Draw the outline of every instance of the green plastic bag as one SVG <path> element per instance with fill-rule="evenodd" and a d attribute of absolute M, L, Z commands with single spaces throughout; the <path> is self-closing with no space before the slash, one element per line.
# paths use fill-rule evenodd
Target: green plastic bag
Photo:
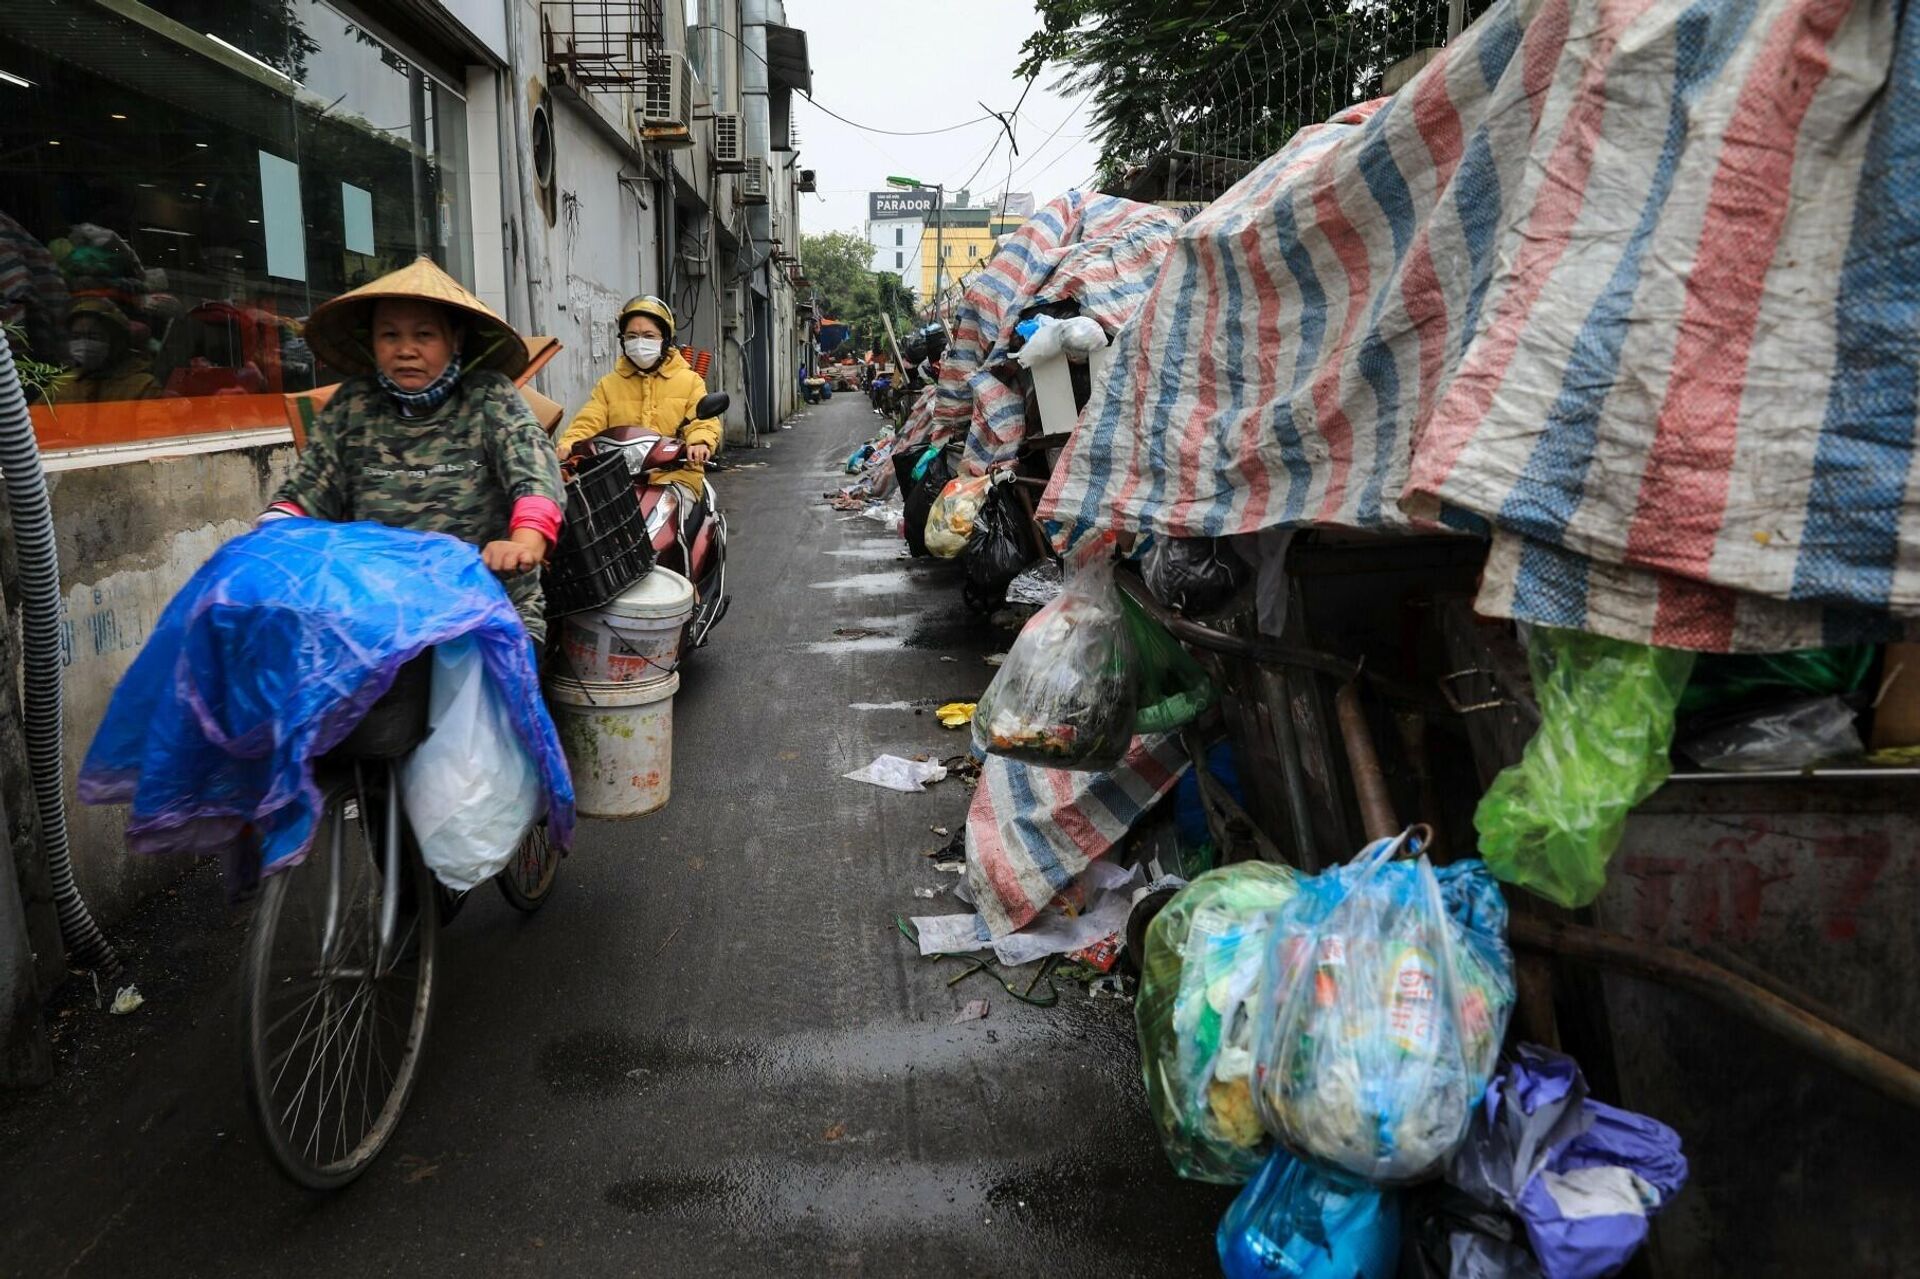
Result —
<path fill-rule="evenodd" d="M 1678 708 L 1685 715 L 1736 705 L 1763 694 L 1785 695 L 1794 699 L 1852 693 L 1864 683 L 1875 657 L 1877 647 L 1869 644 L 1764 654 L 1701 654 Z"/>
<path fill-rule="evenodd" d="M 1518 762 L 1496 777 L 1475 812 L 1481 855 L 1495 876 L 1569 908 L 1590 904 L 1604 887 L 1606 864 L 1618 845 L 1628 813 L 1663 783 L 1670 771 L 1669 755 L 1677 706 L 1696 658 L 1693 652 L 1650 647 L 1574 631 L 1534 627 L 1529 636 L 1529 662 L 1543 721 Z"/>
<path fill-rule="evenodd" d="M 1172 899 L 1147 928 L 1135 1018 L 1150 1108 L 1165 1151 L 1175 1171 L 1183 1177 L 1224 1184 L 1243 1184 L 1258 1172 L 1272 1146 L 1256 1112 L 1251 1086 L 1254 997 L 1262 975 L 1275 913 L 1296 895 L 1299 881 L 1291 867 L 1265 862 L 1244 862 L 1202 874 Z"/>
<path fill-rule="evenodd" d="M 1123 609 L 1135 649 L 1137 704 L 1135 732 L 1143 734 L 1173 731 L 1193 721 L 1211 705 L 1216 694 L 1204 669 L 1163 625 L 1143 610 L 1131 597 L 1122 592 Z"/>

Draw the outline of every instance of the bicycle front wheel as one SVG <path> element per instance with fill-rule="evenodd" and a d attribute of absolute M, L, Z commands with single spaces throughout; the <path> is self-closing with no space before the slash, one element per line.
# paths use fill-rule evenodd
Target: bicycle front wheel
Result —
<path fill-rule="evenodd" d="M 389 821 L 388 805 L 399 803 L 383 771 L 378 781 L 341 784 L 328 794 L 314 847 L 304 862 L 269 877 L 253 922 L 242 986 L 245 1080 L 252 1111 L 272 1159 L 291 1180 L 312 1190 L 332 1190 L 350 1183 L 368 1168 L 393 1135 L 417 1078 L 433 997 L 439 921 L 432 878 L 412 846 L 402 812 Z M 398 874 L 389 885 L 388 841 L 398 834 Z"/>
<path fill-rule="evenodd" d="M 561 853 L 552 843 L 546 823 L 542 822 L 533 827 L 523 839 L 507 865 L 494 879 L 505 900 L 517 910 L 530 914 L 540 909 L 550 895 L 556 880 Z"/>

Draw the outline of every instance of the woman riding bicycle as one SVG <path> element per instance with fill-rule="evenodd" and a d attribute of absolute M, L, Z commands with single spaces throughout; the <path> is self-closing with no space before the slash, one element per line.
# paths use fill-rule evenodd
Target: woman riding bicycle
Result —
<path fill-rule="evenodd" d="M 421 531 L 446 533 L 481 548 L 483 562 L 499 575 L 536 645 L 545 637 L 545 623 L 539 569 L 559 531 L 564 493 L 557 453 L 512 381 L 528 364 L 526 345 L 499 316 L 424 256 L 414 263 L 321 305 L 307 323 L 307 342 L 323 362 L 349 376 L 314 422 L 303 454 L 262 520 L 301 516 L 334 521 L 366 520 Z"/>
<path fill-rule="evenodd" d="M 559 454 L 564 457 L 596 435 L 617 428 L 637 428 L 687 442 L 687 465 L 654 475 L 649 482 L 681 485 L 697 500 L 705 493 L 704 465 L 723 435 L 720 421 L 713 418 L 693 420 L 694 409 L 707 390 L 704 380 L 671 345 L 675 324 L 671 309 L 658 297 L 642 296 L 629 300 L 618 315 L 622 352 L 613 371 L 601 378 L 586 405 L 556 441 Z"/>

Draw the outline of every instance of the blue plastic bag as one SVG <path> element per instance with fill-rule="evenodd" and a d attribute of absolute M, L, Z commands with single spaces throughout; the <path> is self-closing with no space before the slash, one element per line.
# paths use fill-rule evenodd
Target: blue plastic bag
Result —
<path fill-rule="evenodd" d="M 1683 1187 L 1689 1171 L 1677 1134 L 1663 1123 L 1588 1099 L 1586 1082 L 1573 1059 L 1536 1045 L 1520 1045 L 1514 1060 L 1490 1084 L 1467 1140 L 1448 1167 L 1447 1181 L 1485 1205 L 1512 1210 L 1524 1223 L 1531 1246 L 1546 1279 L 1596 1279 L 1619 1271 L 1646 1239 L 1650 1217 Z"/>
<path fill-rule="evenodd" d="M 1321 1171 L 1278 1150 L 1230 1206 L 1217 1231 L 1216 1242 L 1223 1273 L 1229 1279 L 1393 1279 L 1399 1252 L 1400 1212 L 1397 1195 L 1338 1174 Z"/>
<path fill-rule="evenodd" d="M 1482 862 L 1465 860 L 1436 870 L 1424 858 L 1392 860 L 1400 842 L 1381 840 L 1351 862 L 1304 881 L 1300 893 L 1276 918 L 1255 1042 L 1255 1098 L 1265 1127 L 1299 1154 L 1376 1183 L 1414 1182 L 1436 1170 L 1459 1145 L 1494 1067 L 1514 998 L 1512 958 L 1505 944 L 1506 909 L 1498 888 Z"/>
<path fill-rule="evenodd" d="M 312 776 L 312 763 L 340 742 L 391 684 L 399 668 L 426 648 L 471 635 L 514 729 L 539 770 L 553 839 L 565 846 L 574 825 L 574 795 L 566 763 L 541 694 L 526 630 L 500 584 L 472 546 L 451 537 L 377 525 L 292 519 L 271 523 L 222 546 L 169 603 L 145 646 L 117 687 L 80 772 L 77 791 L 82 802 L 131 804 L 126 843 L 134 852 L 220 853 L 237 887 L 303 858 L 313 839 L 323 799 Z"/>

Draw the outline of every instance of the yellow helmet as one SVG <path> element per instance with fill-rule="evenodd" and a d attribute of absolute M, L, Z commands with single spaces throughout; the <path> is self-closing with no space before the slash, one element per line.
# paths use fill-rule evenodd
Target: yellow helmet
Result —
<path fill-rule="evenodd" d="M 617 319 L 616 328 L 617 333 L 624 333 L 626 321 L 637 314 L 647 316 L 663 326 L 665 340 L 671 344 L 676 326 L 672 310 L 662 299 L 651 295 L 641 295 L 630 299 L 623 305 Z"/>

